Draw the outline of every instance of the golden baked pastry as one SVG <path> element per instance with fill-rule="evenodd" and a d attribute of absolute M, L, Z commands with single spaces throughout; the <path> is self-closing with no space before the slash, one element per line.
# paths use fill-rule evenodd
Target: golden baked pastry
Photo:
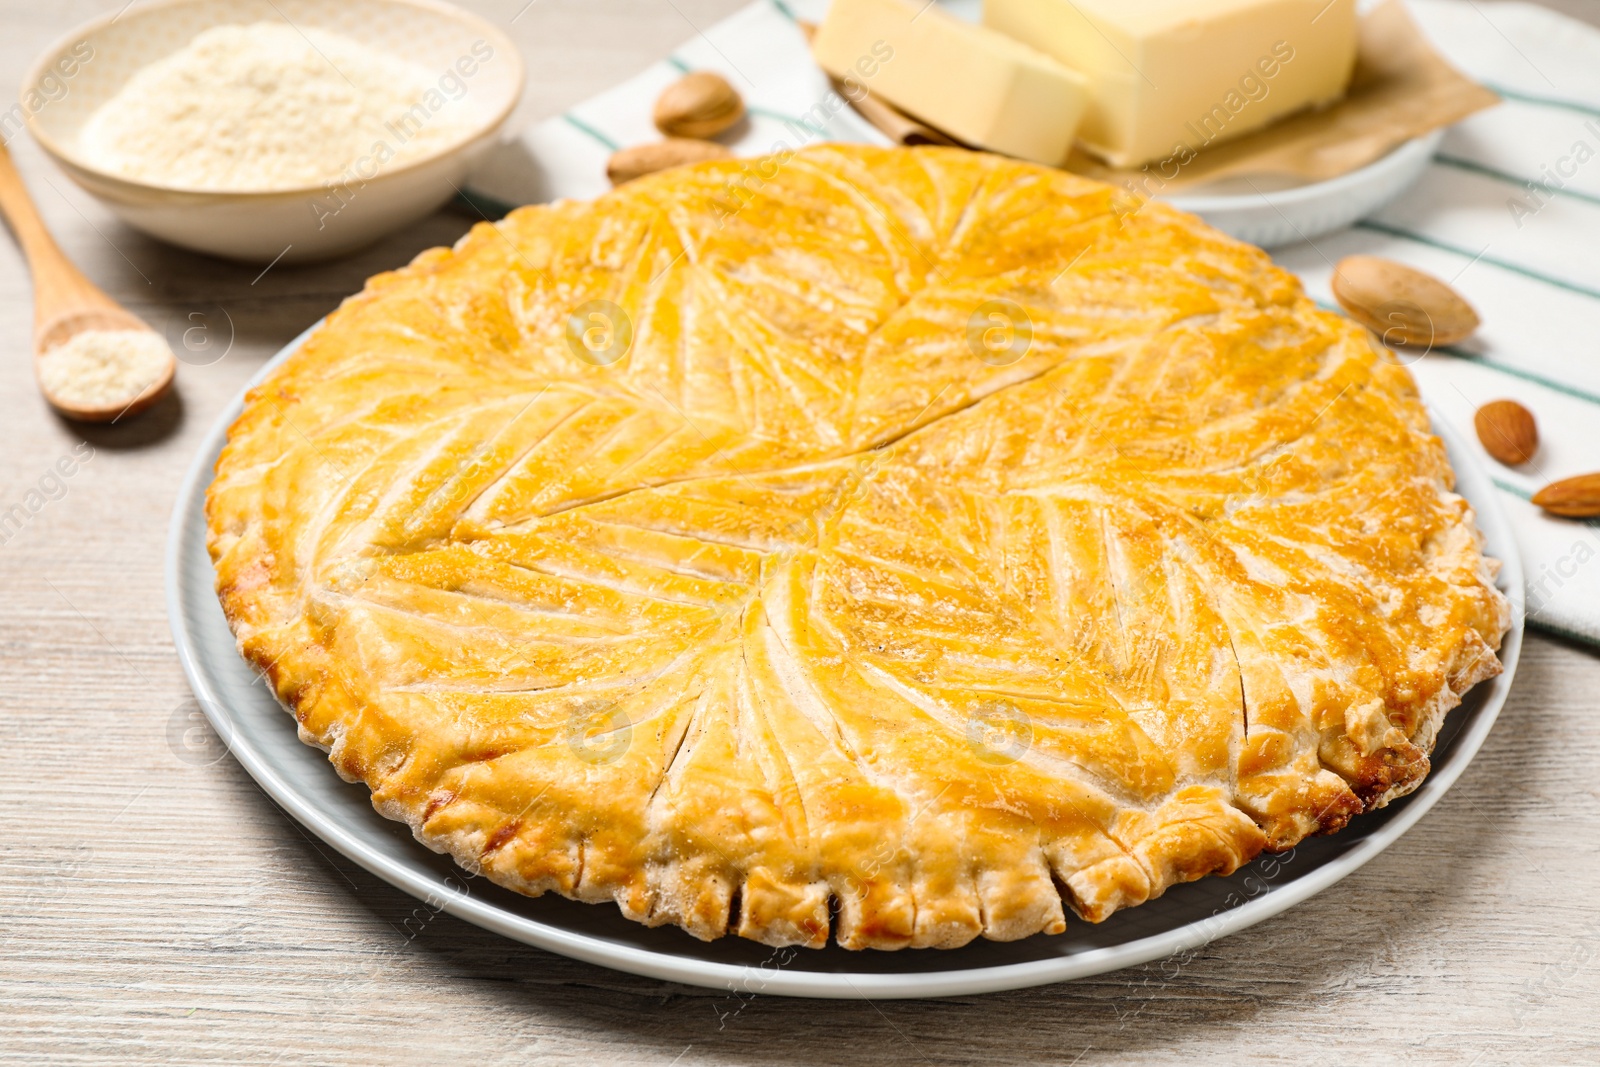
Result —
<path fill-rule="evenodd" d="M 1442 718 L 1469 686 L 1495 673 L 1509 610 L 1410 379 L 1353 323 L 1317 309 L 1269 257 L 1178 212 L 1065 173 L 962 150 L 825 147 L 762 161 L 718 161 L 635 181 L 592 202 L 528 208 L 370 282 L 250 396 L 218 464 L 207 507 L 219 594 L 242 650 L 344 777 L 370 785 L 375 806 L 469 868 L 518 891 L 617 903 L 628 917 L 714 939 L 728 931 L 773 944 L 942 947 L 1063 930 L 1066 908 L 1091 921 L 1346 821 L 1417 786 Z"/>

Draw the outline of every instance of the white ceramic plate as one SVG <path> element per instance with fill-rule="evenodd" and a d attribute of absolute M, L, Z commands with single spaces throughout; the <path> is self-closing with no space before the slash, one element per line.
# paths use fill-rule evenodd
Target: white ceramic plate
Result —
<path fill-rule="evenodd" d="M 1437 130 L 1407 142 L 1367 166 L 1332 179 L 1313 183 L 1284 185 L 1262 177 L 1226 179 L 1188 193 L 1163 198 L 1172 205 L 1200 216 L 1210 225 L 1241 240 L 1269 248 L 1310 240 L 1346 227 L 1386 205 L 1411 186 L 1426 169 L 1445 131 Z"/>
<path fill-rule="evenodd" d="M 204 494 L 227 430 L 242 408 L 242 393 L 216 423 L 187 474 L 176 504 L 168 544 L 166 599 L 178 654 L 196 696 L 220 739 L 269 795 L 296 819 L 352 861 L 437 909 L 539 948 L 635 974 L 732 991 L 835 998 L 898 998 L 966 995 L 1031 986 L 1092 975 L 1169 956 L 1247 928 L 1335 884 L 1390 845 L 1440 799 L 1478 750 L 1501 708 L 1517 665 L 1523 626 L 1523 575 L 1512 534 L 1488 476 L 1468 448 L 1440 425 L 1463 495 L 1474 505 L 1490 553 L 1504 562 L 1498 582 L 1513 603 L 1513 627 L 1500 650 L 1505 673 L 1476 687 L 1449 718 L 1436 747 L 1432 772 L 1417 791 L 1377 813 L 1359 816 L 1337 836 L 1308 840 L 1286 856 L 1264 857 L 1231 876 L 1172 887 L 1164 896 L 1097 925 L 1073 921 L 1065 934 L 1010 943 L 979 942 L 953 951 L 851 952 L 839 948 L 775 950 L 731 936 L 707 945 L 674 928 L 649 929 L 626 920 L 613 905 L 582 904 L 554 896 L 528 899 L 473 877 L 413 839 L 407 827 L 376 814 L 365 787 L 341 781 L 322 752 L 299 741 L 294 722 L 240 656 L 213 591 L 214 574 L 205 546 Z M 257 376 L 257 381 L 298 347 L 310 330 L 284 348 Z"/>

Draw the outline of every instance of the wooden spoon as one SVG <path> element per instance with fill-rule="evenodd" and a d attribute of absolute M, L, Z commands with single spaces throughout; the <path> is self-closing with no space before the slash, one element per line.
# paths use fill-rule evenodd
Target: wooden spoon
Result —
<path fill-rule="evenodd" d="M 0 144 L 0 213 L 6 217 L 27 259 L 34 283 L 35 297 L 35 373 L 45 352 L 89 330 L 131 330 L 155 333 L 147 324 L 115 302 L 82 274 L 57 247 L 39 215 L 6 149 Z M 41 393 L 66 418 L 90 422 L 108 422 L 144 410 L 161 397 L 172 385 L 177 361 L 168 351 L 166 368 L 155 380 L 134 394 L 107 405 L 87 407 L 51 393 L 40 379 Z"/>

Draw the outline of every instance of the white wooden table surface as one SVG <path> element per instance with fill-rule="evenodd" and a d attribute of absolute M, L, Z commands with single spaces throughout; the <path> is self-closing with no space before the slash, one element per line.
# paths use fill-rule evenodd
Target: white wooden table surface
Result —
<path fill-rule="evenodd" d="M 622 975 L 524 947 L 442 914 L 407 926 L 416 902 L 308 839 L 230 758 L 203 767 L 185 759 L 172 729 L 192 708 L 163 610 L 162 544 L 181 473 L 218 412 L 268 356 L 373 274 L 462 234 L 472 220 L 446 211 L 344 263 L 266 273 L 169 249 L 124 227 L 69 183 L 24 135 L 11 146 L 60 244 L 101 286 L 159 327 L 222 305 L 234 323 L 231 349 L 215 364 L 180 367 L 179 396 L 130 425 L 93 431 L 54 419 L 36 392 L 30 368 L 30 283 L 13 244 L 0 240 L 0 513 L 42 485 L 54 496 L 0 551 L 0 1063 L 85 1063 L 753 1063 L 1600 1063 L 1600 655 L 1539 636 L 1530 637 L 1511 700 L 1485 748 L 1448 797 L 1393 849 L 1332 890 L 1177 966 L 1173 961 L 1070 984 L 974 999 L 870 1003 L 749 1000 Z M 471 5 L 509 28 L 524 48 L 532 75 L 521 118 L 547 116 L 635 72 L 744 0 L 482 0 Z M 0 83 L 8 97 L 32 55 L 76 22 L 123 2 L 0 0 Z M 47 473 L 85 440 L 94 457 L 59 485 Z M 1565 9 L 1600 23 L 1600 0 L 1565 0 Z"/>

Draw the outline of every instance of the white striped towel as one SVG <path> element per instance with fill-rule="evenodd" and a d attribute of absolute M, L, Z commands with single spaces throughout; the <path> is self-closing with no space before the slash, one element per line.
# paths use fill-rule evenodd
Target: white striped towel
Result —
<path fill-rule="evenodd" d="M 1314 298 L 1331 306 L 1331 264 L 1351 253 L 1378 254 L 1415 265 L 1448 280 L 1478 308 L 1485 324 L 1463 345 L 1431 352 L 1410 366 L 1434 412 L 1476 446 L 1472 414 L 1486 400 L 1511 397 L 1534 411 L 1541 427 L 1541 452 L 1522 469 L 1506 468 L 1484 455 L 1516 529 L 1528 583 L 1529 625 L 1600 645 L 1600 525 L 1546 517 L 1527 500 L 1545 482 L 1600 468 L 1600 30 L 1526 3 L 1410 0 L 1410 11 L 1439 50 L 1466 73 L 1499 92 L 1505 102 L 1450 129 L 1428 171 L 1407 195 L 1347 230 L 1274 251 L 1278 261 L 1301 277 Z M 615 147 L 657 139 L 649 114 L 657 93 L 687 69 L 720 70 L 742 90 L 752 119 L 733 149 L 744 156 L 826 140 L 885 142 L 885 138 L 843 104 L 811 61 L 795 18 L 819 18 L 827 0 L 757 0 L 636 77 L 554 119 L 540 123 L 492 155 L 474 175 L 468 194 L 489 212 L 504 204 L 591 197 L 605 191 L 604 162 Z"/>

